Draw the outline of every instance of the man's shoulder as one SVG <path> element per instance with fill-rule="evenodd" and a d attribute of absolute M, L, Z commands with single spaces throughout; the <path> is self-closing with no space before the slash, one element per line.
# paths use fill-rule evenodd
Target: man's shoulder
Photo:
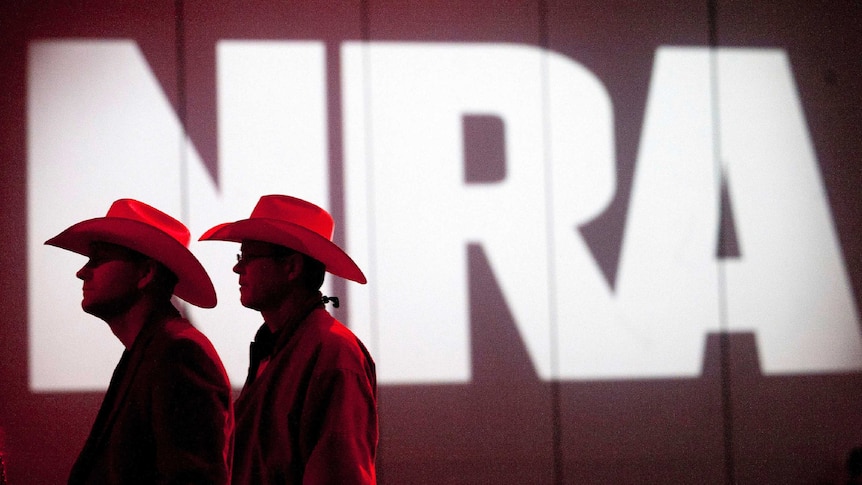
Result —
<path fill-rule="evenodd" d="M 187 320 L 180 317 L 168 319 L 160 328 L 153 340 L 153 348 L 147 351 L 160 356 L 158 366 L 166 372 L 172 372 L 178 368 L 210 369 L 205 372 L 227 376 L 218 353 L 208 338 Z"/>
<path fill-rule="evenodd" d="M 171 339 L 203 339 L 207 340 L 206 336 L 187 319 L 181 316 L 174 316 L 166 319 L 160 329 L 163 337 Z"/>
<path fill-rule="evenodd" d="M 314 345 L 318 357 L 326 360 L 351 361 L 364 367 L 364 362 L 371 361 L 371 357 L 365 346 L 357 336 L 345 325 L 325 311 L 317 311 L 312 314 L 306 332 L 301 338 L 308 344 Z"/>
<path fill-rule="evenodd" d="M 359 342 L 358 337 L 345 325 L 334 317 L 328 312 L 324 310 L 319 310 L 312 313 L 304 329 L 309 338 L 315 338 L 326 344 L 354 346 Z"/>
<path fill-rule="evenodd" d="M 212 344 L 208 338 L 185 318 L 177 317 L 166 320 L 157 333 L 154 340 L 158 341 L 158 345 L 169 348 L 172 350 L 186 349 L 190 350 L 199 349 L 208 354 L 215 354 L 215 350 Z"/>

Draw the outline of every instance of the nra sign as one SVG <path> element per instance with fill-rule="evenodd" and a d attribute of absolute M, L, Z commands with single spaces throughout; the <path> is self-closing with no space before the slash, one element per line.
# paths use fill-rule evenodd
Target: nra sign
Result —
<path fill-rule="evenodd" d="M 326 206 L 333 190 L 343 190 L 346 248 L 368 275 L 368 286 L 347 284 L 348 322 L 375 355 L 381 384 L 466 382 L 471 380 L 467 248 L 477 244 L 486 255 L 538 377 L 543 380 L 600 380 L 698 376 L 708 332 L 754 332 L 762 371 L 767 374 L 805 374 L 862 370 L 859 318 L 788 57 L 778 49 L 660 47 L 655 54 L 618 266 L 611 284 L 578 229 L 605 212 L 617 188 L 613 101 L 601 81 L 576 60 L 531 46 L 500 44 L 345 42 L 340 51 L 344 184 L 334 188 L 329 171 L 325 48 L 318 42 L 224 40 L 217 45 L 218 184 L 210 175 L 135 43 L 122 40 L 50 40 L 30 43 L 28 63 L 28 223 L 31 387 L 37 391 L 104 388 L 120 350 L 106 328 L 79 310 L 80 286 L 74 275 L 84 258 L 41 246 L 44 241 L 72 223 L 102 215 L 114 198 L 137 197 L 183 219 L 196 237 L 215 223 L 244 218 L 260 195 L 287 192 Z M 236 245 L 198 242 L 192 247 L 214 279 L 220 302 L 215 310 L 186 309 L 196 324 L 214 341 L 235 384 L 242 382 L 247 364 L 247 345 L 260 317 L 240 306 L 232 267 Z M 465 177 L 465 120 L 480 119 L 500 129 L 502 161 L 496 176 L 477 180 Z M 718 257 L 719 229 L 731 220 L 738 253 L 732 258 Z M 85 356 L 65 342 L 86 342 Z"/>

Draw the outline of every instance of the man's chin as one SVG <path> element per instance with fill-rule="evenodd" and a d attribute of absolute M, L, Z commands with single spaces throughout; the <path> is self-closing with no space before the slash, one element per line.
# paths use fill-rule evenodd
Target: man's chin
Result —
<path fill-rule="evenodd" d="M 80 304 L 84 312 L 103 320 L 108 321 L 121 314 L 128 309 L 128 307 L 112 304 L 108 304 L 96 302 L 88 302 L 85 300 Z"/>
<path fill-rule="evenodd" d="M 104 320 L 108 317 L 108 312 L 103 308 L 98 305 L 86 304 L 82 303 L 82 308 L 84 312 L 91 315 Z"/>
<path fill-rule="evenodd" d="M 241 304 L 245 307 L 256 311 L 260 311 L 260 307 L 253 301 L 245 298 L 241 298 L 240 300 Z"/>

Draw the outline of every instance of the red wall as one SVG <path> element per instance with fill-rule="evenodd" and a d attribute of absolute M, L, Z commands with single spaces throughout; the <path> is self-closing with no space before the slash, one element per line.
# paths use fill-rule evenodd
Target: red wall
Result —
<path fill-rule="evenodd" d="M 0 172 L 2 176 L 0 218 L 4 240 L 0 257 L 3 316 L 0 323 L 0 444 L 5 451 L 10 484 L 62 482 L 84 440 L 101 399 L 101 393 L 33 393 L 28 386 L 28 335 L 26 222 L 26 52 L 28 40 L 50 38 L 130 38 L 138 42 L 209 169 L 218 167 L 214 44 L 220 39 L 319 40 L 327 43 L 330 88 L 338 88 L 337 46 L 347 40 L 516 43 L 538 46 L 577 60 L 597 76 L 608 90 L 614 107 L 618 187 L 610 208 L 582 231 L 596 248 L 596 257 L 611 282 L 615 274 L 636 161 L 655 49 L 662 45 L 781 48 L 789 54 L 858 310 L 862 301 L 862 95 L 862 5 L 857 1 L 715 2 L 715 17 L 711 23 L 708 2 L 531 1 L 317 2 L 233 1 L 69 2 L 0 2 Z M 536 376 L 482 247 L 468 247 L 473 380 L 466 384 L 380 385 L 380 483 L 717 483 L 844 483 L 844 459 L 851 448 L 862 445 L 862 373 L 766 376 L 759 370 L 757 341 L 752 333 L 715 334 L 707 339 L 702 376 L 694 378 L 600 381 L 543 381 Z M 341 124 L 329 121 L 336 219 L 340 217 Z M 330 89 L 329 118 L 341 119 L 339 89 Z"/>

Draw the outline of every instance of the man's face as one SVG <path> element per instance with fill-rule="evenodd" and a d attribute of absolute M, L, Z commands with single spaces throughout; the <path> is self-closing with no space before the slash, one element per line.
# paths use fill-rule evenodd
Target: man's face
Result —
<path fill-rule="evenodd" d="M 260 311 L 269 311 L 278 309 L 284 301 L 290 291 L 289 278 L 286 270 L 290 257 L 290 251 L 285 248 L 268 243 L 256 241 L 243 241 L 237 263 L 232 270 L 239 275 L 240 295 L 240 300 L 243 306 Z"/>
<path fill-rule="evenodd" d="M 144 259 L 140 254 L 117 245 L 99 242 L 92 243 L 88 262 L 76 273 L 77 277 L 83 281 L 83 297 L 81 305 L 84 311 L 102 319 L 106 321 L 126 312 L 139 297 L 140 293 L 139 283 L 143 275 L 142 264 Z"/>

